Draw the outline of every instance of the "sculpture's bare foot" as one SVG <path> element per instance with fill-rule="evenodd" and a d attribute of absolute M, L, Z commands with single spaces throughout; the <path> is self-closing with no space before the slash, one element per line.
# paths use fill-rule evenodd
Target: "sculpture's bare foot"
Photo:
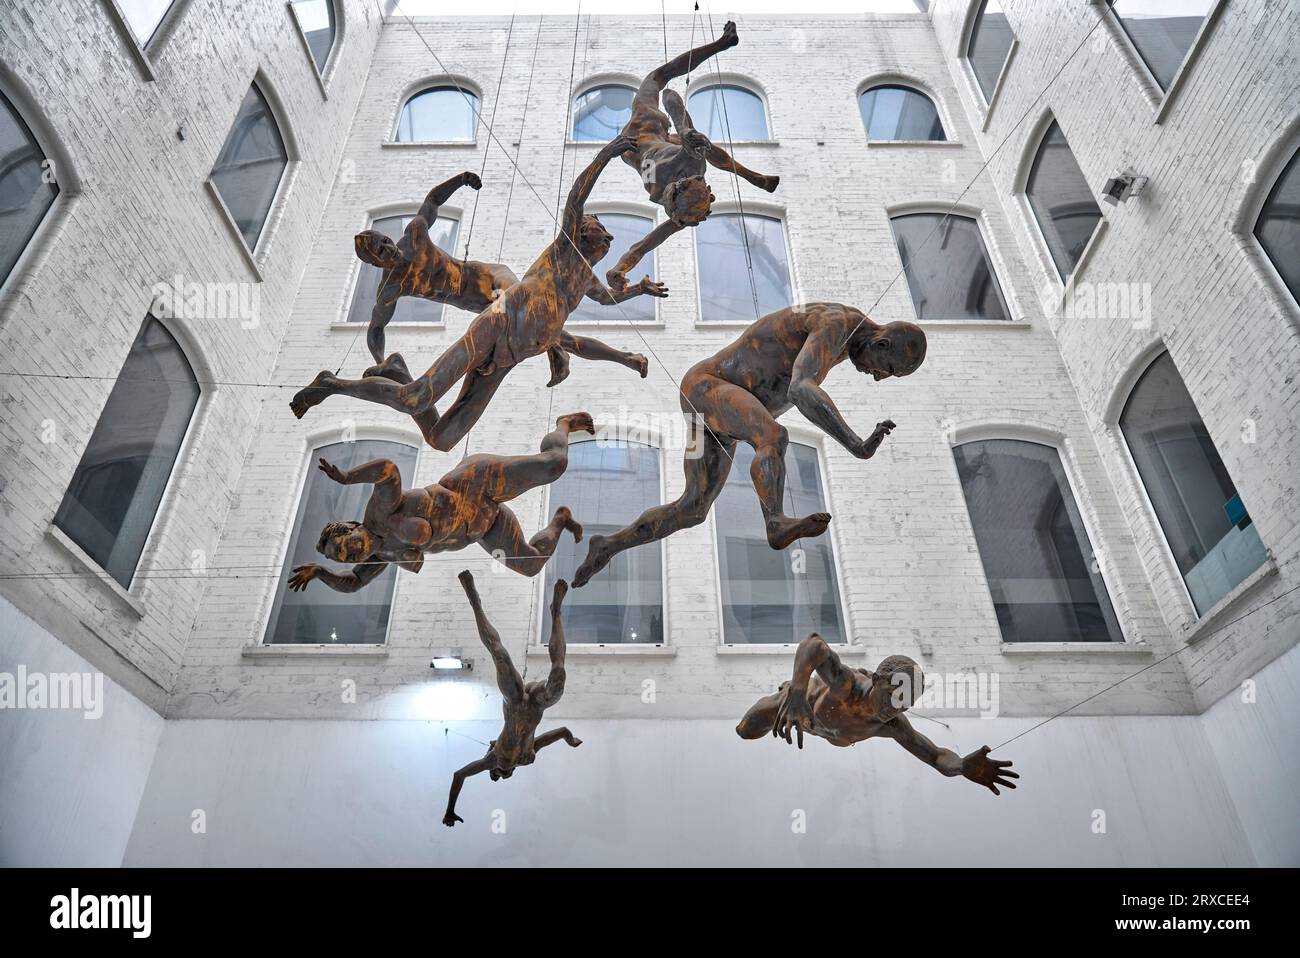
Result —
<path fill-rule="evenodd" d="M 720 36 L 719 41 L 724 49 L 737 46 L 739 42 L 736 23 L 733 21 L 727 21 Z"/>
<path fill-rule="evenodd" d="M 329 370 L 322 370 L 309 385 L 298 392 L 290 401 L 291 410 L 296 418 L 301 419 L 309 409 L 320 403 L 337 389 L 338 380 Z"/>
<path fill-rule="evenodd" d="M 556 428 L 569 432 L 586 432 L 594 435 L 595 431 L 594 422 L 589 413 L 582 412 L 562 416 L 556 419 Z"/>
<path fill-rule="evenodd" d="M 389 379 L 403 385 L 408 384 L 412 381 L 412 377 L 400 353 L 394 353 L 381 363 L 373 366 L 363 372 L 363 378 L 379 377 Z"/>
<path fill-rule="evenodd" d="M 825 532 L 832 518 L 829 513 L 821 512 L 811 514 L 803 518 L 777 517 L 767 520 L 766 531 L 770 547 L 781 551 L 797 539 L 819 536 Z"/>
<path fill-rule="evenodd" d="M 573 578 L 574 587 L 582 587 L 604 568 L 613 558 L 614 553 L 608 546 L 608 541 L 606 537 L 599 535 L 593 535 L 590 541 L 587 557 L 578 569 Z"/>
<path fill-rule="evenodd" d="M 556 511 L 553 521 L 559 522 L 565 530 L 569 531 L 574 537 L 575 543 L 581 542 L 583 537 L 583 526 L 573 519 L 571 512 L 567 507 L 559 507 Z M 567 592 L 567 585 L 564 590 Z"/>
<path fill-rule="evenodd" d="M 759 187 L 769 193 L 774 193 L 779 185 L 780 179 L 780 175 L 769 175 L 764 177 L 764 181 Z"/>
<path fill-rule="evenodd" d="M 633 354 L 632 358 L 635 362 L 641 379 L 645 379 L 648 375 L 648 360 L 643 354 Z"/>

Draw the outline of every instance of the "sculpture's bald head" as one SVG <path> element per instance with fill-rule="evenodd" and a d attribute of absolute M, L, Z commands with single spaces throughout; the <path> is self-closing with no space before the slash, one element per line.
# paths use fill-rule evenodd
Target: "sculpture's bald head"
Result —
<path fill-rule="evenodd" d="M 872 331 L 865 331 L 850 350 L 850 358 L 856 368 L 860 371 L 874 376 L 877 381 L 896 376 L 906 376 L 916 371 L 924 361 L 927 349 L 926 336 L 920 327 L 911 322 L 899 321 L 889 323 Z"/>
<path fill-rule="evenodd" d="M 363 230 L 354 236 L 354 246 L 356 254 L 362 261 L 383 269 L 393 268 L 402 262 L 402 255 L 395 242 L 389 237 L 375 230 Z"/>
<path fill-rule="evenodd" d="M 882 660 L 875 670 L 870 695 L 870 699 L 877 715 L 883 721 L 888 721 L 915 705 L 924 692 L 924 676 L 919 664 L 909 657 L 900 655 L 891 655 Z"/>
<path fill-rule="evenodd" d="M 332 521 L 323 528 L 317 543 L 317 550 L 321 555 L 339 562 L 361 562 L 371 554 L 373 544 L 369 532 L 357 521 Z"/>
<path fill-rule="evenodd" d="M 608 253 L 613 237 L 605 228 L 598 218 L 592 215 L 584 215 L 579 236 L 579 248 L 582 254 L 593 267 Z"/>
<path fill-rule="evenodd" d="M 665 188 L 662 199 L 662 203 L 670 219 L 679 226 L 694 226 L 706 219 L 710 212 L 715 198 L 707 183 L 702 176 L 696 175 L 674 181 Z"/>

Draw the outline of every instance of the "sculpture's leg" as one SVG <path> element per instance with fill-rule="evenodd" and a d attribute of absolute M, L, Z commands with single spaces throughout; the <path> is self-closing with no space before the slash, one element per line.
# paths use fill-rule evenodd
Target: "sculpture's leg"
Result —
<path fill-rule="evenodd" d="M 569 435 L 572 431 L 594 433 L 594 424 L 590 416 L 584 412 L 558 417 L 555 430 L 547 434 L 542 440 L 539 453 L 528 456 L 512 456 L 494 457 L 488 468 L 488 479 L 483 487 L 497 503 L 509 501 L 536 487 L 552 483 L 564 473 L 568 464 Z"/>
<path fill-rule="evenodd" d="M 512 367 L 497 368 L 486 376 L 472 369 L 462 382 L 462 388 L 457 398 L 436 421 L 436 425 L 424 435 L 433 448 L 442 451 L 449 451 L 462 439 L 479 420 L 497 390 Z"/>
<path fill-rule="evenodd" d="M 728 21 L 724 26 L 722 34 L 715 40 L 682 54 L 651 72 L 641 84 L 638 93 L 638 97 L 647 96 L 652 98 L 657 108 L 659 94 L 671 80 L 683 76 L 723 50 L 736 46 L 739 42 L 734 22 Z"/>
<path fill-rule="evenodd" d="M 499 690 L 506 701 L 513 704 L 517 704 L 523 701 L 524 684 L 497 632 L 487 619 L 471 573 L 467 570 L 460 573 L 459 578 L 471 605 L 481 641 L 494 662 Z"/>
<path fill-rule="evenodd" d="M 618 350 L 593 338 L 576 336 L 564 331 L 560 338 L 560 344 L 564 351 L 589 361 L 606 361 L 616 363 L 637 371 L 643 379 L 648 375 L 648 362 L 645 355 Z"/>
<path fill-rule="evenodd" d="M 737 734 L 744 739 L 757 739 L 770 735 L 774 727 L 781 698 L 781 691 L 760 699 L 749 709 L 736 727 Z"/>
<path fill-rule="evenodd" d="M 523 532 L 517 518 L 509 508 L 500 505 L 497 519 L 480 542 L 481 546 L 511 570 L 530 577 L 537 575 L 555 550 L 561 533 L 566 530 L 573 533 L 576 541 L 581 541 L 582 527 L 574 521 L 568 508 L 564 507 L 557 509 L 552 521 L 530 540 L 525 541 Z"/>
<path fill-rule="evenodd" d="M 755 186 L 770 193 L 775 191 L 779 184 L 780 177 L 776 175 L 765 176 L 750 170 L 742 165 L 723 149 L 710 141 L 705 153 L 705 160 L 718 169 L 737 174 Z"/>
<path fill-rule="evenodd" d="M 661 95 L 661 100 L 665 111 L 669 116 L 678 135 L 683 137 L 689 132 L 694 132 L 696 128 L 682 98 L 674 89 L 664 89 Z"/>
<path fill-rule="evenodd" d="M 548 650 L 551 667 L 545 684 L 540 692 L 535 694 L 534 699 L 541 708 L 546 709 L 556 704 L 562 696 L 566 682 L 565 659 L 566 648 L 561 615 L 561 605 L 564 597 L 567 593 L 568 585 L 562 578 L 555 583 L 550 611 L 551 617 L 551 635 L 548 645 Z"/>

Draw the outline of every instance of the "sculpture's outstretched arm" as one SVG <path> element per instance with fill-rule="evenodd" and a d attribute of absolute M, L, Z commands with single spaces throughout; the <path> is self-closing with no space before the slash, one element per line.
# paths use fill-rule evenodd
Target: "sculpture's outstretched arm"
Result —
<path fill-rule="evenodd" d="M 635 138 L 620 134 L 604 146 L 574 182 L 566 202 L 561 227 L 561 235 L 568 238 L 561 246 L 576 252 L 578 245 L 585 204 L 591 193 L 600 174 L 612 159 L 637 148 Z"/>
<path fill-rule="evenodd" d="M 443 824 L 451 828 L 457 822 L 465 821 L 455 813 L 455 806 L 465 779 L 484 771 L 488 770 L 494 766 L 494 759 L 491 749 L 484 757 L 468 764 L 454 773 L 446 810 L 443 819 Z"/>
<path fill-rule="evenodd" d="M 882 430 L 882 423 L 867 440 L 860 438 L 843 418 L 833 401 L 820 385 L 833 366 L 843 346 L 841 331 L 829 326 L 815 331 L 809 335 L 793 365 L 788 395 L 791 401 L 802 414 L 858 458 L 868 459 L 873 455 L 888 430 Z"/>
<path fill-rule="evenodd" d="M 546 732 L 534 738 L 534 750 L 538 750 L 563 739 L 570 746 L 576 748 L 582 744 L 582 740 L 577 739 L 566 726 Z"/>
<path fill-rule="evenodd" d="M 686 227 L 667 219 L 655 227 L 644 237 L 632 245 L 612 269 L 607 272 L 606 278 L 611 290 L 616 293 L 626 285 L 626 275 L 645 255 L 659 246 L 670 237 Z"/>
<path fill-rule="evenodd" d="M 797 733 L 798 747 L 802 748 L 804 731 L 812 728 L 813 717 L 808 700 L 808 684 L 814 670 L 827 686 L 826 695 L 832 699 L 842 696 L 853 686 L 852 672 L 844 667 L 838 656 L 820 635 L 813 633 L 803 640 L 797 648 L 791 682 L 785 693 L 773 727 L 773 735 L 783 738 L 788 743 L 792 743 L 791 733 Z"/>
<path fill-rule="evenodd" d="M 371 355 L 377 363 L 382 363 L 385 358 L 385 328 L 393 317 L 396 307 L 396 297 L 390 301 L 378 298 L 372 309 L 366 336 L 367 346 Z M 383 296 L 383 287 L 381 286 L 379 295 Z"/>
<path fill-rule="evenodd" d="M 462 186 L 468 186 L 477 191 L 481 189 L 482 183 L 478 175 L 470 171 L 465 171 L 436 186 L 428 193 L 421 206 L 417 215 L 421 217 L 428 223 L 433 223 L 436 218 L 439 207 L 443 204 Z"/>
<path fill-rule="evenodd" d="M 385 561 L 373 555 L 346 573 L 336 573 L 326 568 L 313 564 L 295 567 L 288 582 L 289 588 L 294 592 L 304 590 L 313 579 L 317 579 L 335 591 L 343 593 L 353 593 L 361 589 L 380 575 L 389 564 Z"/>
<path fill-rule="evenodd" d="M 608 289 L 597 280 L 592 285 L 587 292 L 587 297 L 603 305 L 612 305 L 620 303 L 639 295 L 649 295 L 658 298 L 664 298 L 668 296 L 668 289 L 666 285 L 652 280 L 649 276 L 644 276 L 640 282 L 632 286 L 623 285 L 617 289 Z"/>
<path fill-rule="evenodd" d="M 1015 789 L 1016 785 L 1010 779 L 1019 778 L 1018 774 L 1009 770 L 1012 762 L 988 759 L 989 747 L 985 746 L 962 758 L 949 749 L 940 747 L 914 728 L 904 715 L 900 714 L 884 725 L 881 735 L 893 738 L 908 751 L 922 761 L 949 777 L 963 776 L 990 789 L 995 795 L 1000 794 L 997 786 Z"/>
<path fill-rule="evenodd" d="M 375 486 L 367 506 L 367 516 L 376 518 L 391 514 L 399 506 L 403 490 L 399 467 L 389 459 L 376 459 L 349 470 L 343 470 L 322 458 L 318 461 L 320 470 L 335 481 L 345 485 L 364 483 L 371 483 Z"/>

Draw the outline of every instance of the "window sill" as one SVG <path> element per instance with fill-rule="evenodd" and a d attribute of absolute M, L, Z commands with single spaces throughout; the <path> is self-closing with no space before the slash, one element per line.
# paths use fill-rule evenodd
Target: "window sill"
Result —
<path fill-rule="evenodd" d="M 409 321 L 405 322 L 391 322 L 386 325 L 386 330 L 399 329 L 446 329 L 446 323 L 439 321 Z M 356 322 L 337 321 L 330 324 L 330 330 L 355 331 L 367 329 L 368 323 Z"/>
<path fill-rule="evenodd" d="M 388 649 L 386 645 L 360 644 L 278 644 L 267 645 L 246 645 L 241 648 L 241 656 L 245 658 L 264 659 L 339 658 L 383 658 L 388 656 Z"/>
<path fill-rule="evenodd" d="M 1215 631 L 1213 627 L 1228 611 L 1234 607 L 1250 593 L 1256 590 L 1262 583 L 1278 574 L 1278 566 L 1271 554 L 1261 565 L 1221 599 L 1197 620 L 1184 628 L 1182 636 L 1187 645 L 1193 645 Z"/>
<path fill-rule="evenodd" d="M 955 140 L 870 140 L 865 141 L 870 149 L 893 148 L 962 147 L 963 142 Z"/>
<path fill-rule="evenodd" d="M 600 656 L 604 655 L 674 657 L 677 653 L 676 647 L 666 645 L 631 643 L 612 643 L 610 644 L 566 644 L 566 657 L 579 656 Z M 549 648 L 543 645 L 529 645 L 525 654 L 534 657 L 549 657 Z"/>
<path fill-rule="evenodd" d="M 799 643 L 765 644 L 723 644 L 715 647 L 715 652 L 720 655 L 792 655 L 799 648 Z M 866 654 L 866 646 L 854 644 L 828 644 L 828 647 L 839 655 L 852 654 Z"/>
<path fill-rule="evenodd" d="M 712 138 L 719 146 L 725 143 L 730 147 L 752 146 L 761 147 L 780 147 L 780 141 L 775 139 L 761 140 L 739 140 L 727 141 L 723 138 Z M 565 147 L 592 147 L 598 149 L 606 145 L 608 141 L 577 141 L 565 139 Z"/>
<path fill-rule="evenodd" d="M 147 613 L 146 607 L 139 597 L 133 594 L 111 576 L 62 530 L 52 523 L 46 529 L 46 536 L 64 550 L 74 561 L 88 572 L 104 586 L 110 594 L 138 618 L 144 618 Z"/>
<path fill-rule="evenodd" d="M 423 148 L 438 149 L 460 149 L 477 150 L 477 143 L 473 141 L 381 141 L 380 146 L 384 149 L 419 149 Z"/>
<path fill-rule="evenodd" d="M 975 319 L 933 320 L 917 320 L 916 323 L 924 330 L 965 329 L 985 328 L 990 329 L 1027 329 L 1032 328 L 1032 322 L 1025 320 L 997 320 Z"/>
<path fill-rule="evenodd" d="M 1049 655 L 1072 654 L 1105 655 L 1113 654 L 1126 655 L 1154 655 L 1154 649 L 1146 645 L 1123 642 L 1023 642 L 1014 643 L 1001 642 L 999 651 L 1005 655 L 1031 655 L 1040 654 Z"/>
<path fill-rule="evenodd" d="M 570 318 L 565 324 L 565 328 L 574 327 L 581 327 L 587 329 L 625 329 L 629 328 L 662 330 L 666 328 L 665 323 L 661 320 L 642 321 L 613 319 L 607 320 L 587 320 Z"/>
<path fill-rule="evenodd" d="M 215 184 L 210 177 L 205 182 L 206 191 L 217 209 L 218 217 L 229 233 L 235 245 L 258 282 L 263 282 L 263 276 L 254 250 L 250 250 L 228 209 Z M 269 223 L 272 211 L 268 211 L 267 222 Z M 267 227 L 267 223 L 263 223 L 263 232 Z"/>

